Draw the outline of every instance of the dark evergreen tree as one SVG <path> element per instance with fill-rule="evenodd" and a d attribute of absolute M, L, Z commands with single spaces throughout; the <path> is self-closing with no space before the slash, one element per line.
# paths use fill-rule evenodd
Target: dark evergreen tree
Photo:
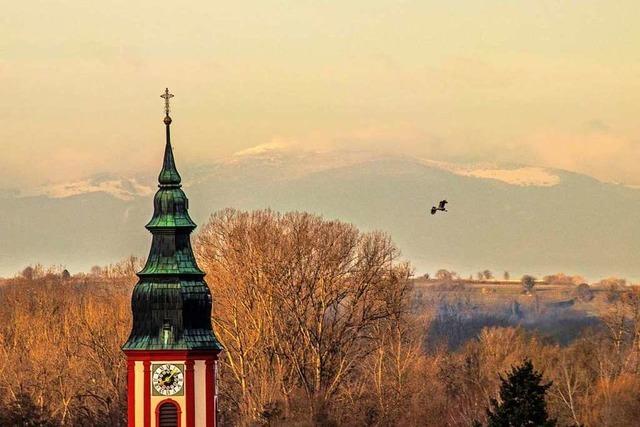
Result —
<path fill-rule="evenodd" d="M 556 425 L 555 420 L 549 419 L 546 407 L 545 396 L 547 389 L 551 386 L 551 382 L 544 384 L 542 380 L 542 373 L 535 371 L 531 360 L 525 359 L 522 365 L 513 367 L 506 378 L 500 376 L 501 381 L 500 394 L 500 403 L 495 399 L 491 400 L 492 409 L 487 411 L 488 427 L 509 427 L 532 426 L 552 427 Z"/>
<path fill-rule="evenodd" d="M 524 275 L 521 279 L 521 283 L 526 294 L 530 294 L 532 291 L 536 283 L 536 279 L 532 276 L 528 275 Z"/>

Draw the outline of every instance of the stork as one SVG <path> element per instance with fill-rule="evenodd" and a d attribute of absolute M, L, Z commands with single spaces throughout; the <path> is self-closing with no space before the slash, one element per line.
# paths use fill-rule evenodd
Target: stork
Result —
<path fill-rule="evenodd" d="M 441 200 L 439 203 L 438 207 L 434 206 L 431 209 L 431 214 L 433 215 L 438 211 L 440 211 L 447 212 L 446 208 L 446 204 L 449 202 L 446 200 Z"/>

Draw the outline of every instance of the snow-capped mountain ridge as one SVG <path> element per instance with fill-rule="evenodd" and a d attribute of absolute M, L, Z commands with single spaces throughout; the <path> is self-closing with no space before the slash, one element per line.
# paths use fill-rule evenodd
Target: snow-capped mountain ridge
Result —
<path fill-rule="evenodd" d="M 272 179 L 285 180 L 301 177 L 327 170 L 364 165 L 371 162 L 393 159 L 405 162 L 418 164 L 466 177 L 496 181 L 515 186 L 551 187 L 560 184 L 564 171 L 529 165 L 509 165 L 478 163 L 457 163 L 406 156 L 390 156 L 382 154 L 362 151 L 303 150 L 278 142 L 272 142 L 236 152 L 232 155 L 219 161 L 184 167 L 180 169 L 185 178 L 184 184 L 186 188 L 209 180 L 219 178 L 223 175 L 232 176 L 237 180 L 266 175 Z M 147 177 L 128 177 L 98 176 L 72 182 L 56 183 L 41 186 L 37 188 L 18 192 L 22 196 L 46 196 L 52 198 L 61 198 L 101 192 L 122 200 L 130 200 L 134 198 L 147 196 L 155 191 L 155 174 Z"/>
<path fill-rule="evenodd" d="M 281 211 L 306 211 L 352 223 L 364 230 L 378 229 L 388 232 L 419 273 L 440 268 L 452 268 L 462 274 L 484 268 L 506 270 L 514 274 L 545 274 L 561 271 L 595 277 L 622 275 L 634 280 L 640 277 L 640 223 L 635 216 L 640 209 L 640 191 L 566 171 L 528 166 L 462 165 L 398 156 L 373 155 L 369 153 L 314 152 L 272 147 L 210 164 L 180 165 L 185 190 L 190 200 L 192 218 L 201 226 L 215 210 L 230 207 L 246 210 L 268 208 Z M 64 264 L 75 271 L 115 260 L 132 253 L 143 256 L 148 247 L 148 235 L 143 227 L 151 215 L 156 172 L 132 178 L 103 176 L 68 184 L 49 185 L 29 195 L 5 192 L 0 208 L 0 237 L 9 244 L 0 246 L 0 276 L 10 274 L 30 263 Z M 427 210 L 442 197 L 450 201 L 447 215 L 430 216 Z"/>

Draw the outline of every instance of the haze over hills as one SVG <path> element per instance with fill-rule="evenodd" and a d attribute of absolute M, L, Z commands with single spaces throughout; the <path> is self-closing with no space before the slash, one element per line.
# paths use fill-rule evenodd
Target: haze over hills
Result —
<path fill-rule="evenodd" d="M 640 225 L 633 214 L 640 210 L 640 190 L 596 180 L 584 175 L 532 166 L 458 165 L 409 157 L 376 155 L 359 152 L 308 152 L 289 149 L 271 144 L 236 153 L 232 158 L 212 164 L 184 165 L 178 162 L 187 194 L 191 200 L 190 211 L 195 221 L 201 226 L 212 211 L 227 207 L 246 209 L 303 210 L 353 223 L 363 230 L 379 229 L 388 232 L 420 274 L 447 267 L 465 275 L 488 268 L 499 274 L 506 269 L 514 275 L 526 273 L 541 275 L 560 271 L 583 275 L 594 280 L 606 276 L 617 275 L 635 280 L 640 278 Z M 150 236 L 143 227 L 151 215 L 155 176 L 121 177 L 98 176 L 80 182 L 53 185 L 26 192 L 6 192 L 0 199 L 0 235 L 3 243 L 0 249 L 0 276 L 12 275 L 30 263 L 63 264 L 73 271 L 88 270 L 92 265 L 112 262 L 130 254 L 145 256 Z M 449 199 L 449 213 L 431 216 L 427 210 L 441 198 Z"/>

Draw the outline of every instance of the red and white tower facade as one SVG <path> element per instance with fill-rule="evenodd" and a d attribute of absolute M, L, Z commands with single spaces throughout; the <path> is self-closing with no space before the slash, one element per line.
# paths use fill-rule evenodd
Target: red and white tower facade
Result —
<path fill-rule="evenodd" d="M 174 96 L 167 89 L 162 96 L 165 100 L 165 113 L 166 141 L 163 165 L 159 177 L 159 188 L 154 198 L 154 214 L 146 227 L 153 235 L 150 253 L 145 266 L 138 274 L 139 280 L 133 291 L 132 300 L 133 323 L 131 333 L 123 348 L 128 360 L 128 427 L 215 427 L 217 408 L 217 360 L 222 348 L 215 336 L 211 323 L 212 300 L 210 291 L 204 280 L 205 273 L 198 267 L 191 247 L 190 234 L 197 227 L 188 215 L 188 200 L 181 187 L 181 179 L 176 168 L 170 138 L 169 99 Z"/>

